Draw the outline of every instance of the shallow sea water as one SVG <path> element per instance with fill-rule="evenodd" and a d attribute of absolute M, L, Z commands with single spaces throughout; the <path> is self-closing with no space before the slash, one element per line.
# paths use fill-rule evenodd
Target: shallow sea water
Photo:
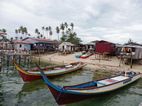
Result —
<path fill-rule="evenodd" d="M 7 74 L 0 74 L 0 106 L 58 106 L 55 101 L 52 95 L 45 84 L 44 84 L 42 80 L 32 81 L 34 82 L 28 83 L 24 83 L 18 74 L 16 70 L 12 70 Z M 129 85 L 125 87 L 115 91 L 107 95 L 100 97 L 96 97 L 78 102 L 66 105 L 67 106 L 138 106 L 142 101 L 142 77 L 141 79 L 132 84 Z M 112 73 L 108 71 L 103 70 L 95 71 L 91 69 L 85 68 L 83 69 L 78 71 L 63 75 L 50 79 L 53 83 L 60 85 L 69 85 L 81 83 L 93 80 L 100 78 L 103 78 L 111 75 Z"/>

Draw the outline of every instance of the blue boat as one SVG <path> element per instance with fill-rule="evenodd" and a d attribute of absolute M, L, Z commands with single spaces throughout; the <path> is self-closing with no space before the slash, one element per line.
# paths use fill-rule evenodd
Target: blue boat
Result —
<path fill-rule="evenodd" d="M 49 80 L 41 69 L 40 68 L 41 75 L 45 83 L 48 87 L 54 97 L 56 101 L 59 105 L 68 104 L 73 102 L 80 101 L 80 100 L 92 97 L 96 95 L 100 95 L 105 94 L 125 86 L 137 80 L 141 77 L 141 75 L 140 73 L 132 72 L 134 71 L 129 72 L 125 72 L 115 76 L 99 80 L 93 81 L 88 82 L 76 85 L 69 86 L 65 86 L 61 87 L 62 86 L 55 85 L 49 81 Z"/>

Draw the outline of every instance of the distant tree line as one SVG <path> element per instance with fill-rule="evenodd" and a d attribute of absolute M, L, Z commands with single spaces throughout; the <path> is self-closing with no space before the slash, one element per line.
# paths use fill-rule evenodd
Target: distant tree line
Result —
<path fill-rule="evenodd" d="M 28 27 L 20 26 L 19 28 L 15 29 L 15 32 L 18 36 L 15 37 L 16 41 L 18 39 L 19 33 L 21 35 L 20 38 L 22 41 L 24 35 L 25 36 L 31 36 L 30 32 L 29 34 L 27 28 Z M 12 39 L 13 39 L 13 38 L 12 37 Z"/>
<path fill-rule="evenodd" d="M 67 24 L 69 23 L 65 22 L 63 23 L 62 23 L 55 28 L 55 32 L 56 32 L 58 37 L 58 41 L 65 42 L 70 42 L 74 44 L 79 44 L 81 41 L 81 39 L 77 37 L 77 33 L 74 30 L 74 23 Z M 40 38 L 44 39 L 48 38 L 46 39 L 51 39 L 53 34 L 53 28 L 50 26 L 42 26 L 40 29 L 36 28 L 35 29 L 36 38 Z M 10 37 L 11 41 L 15 39 L 16 40 L 21 39 L 22 41 L 23 37 L 27 37 L 32 35 L 28 32 L 28 31 L 27 27 L 23 26 L 19 26 L 21 27 L 15 29 L 15 34 L 16 34 L 15 38 L 11 37 L 11 39 Z M 2 28 L 4 29 L 0 29 L 0 31 L 5 32 L 6 34 L 6 29 Z"/>
<path fill-rule="evenodd" d="M 35 30 L 36 35 L 37 33 L 37 38 L 44 38 L 45 39 L 50 37 L 54 34 L 53 33 L 51 26 L 46 27 L 44 26 L 41 28 L 43 33 L 41 33 L 37 27 Z"/>
<path fill-rule="evenodd" d="M 56 32 L 58 36 L 58 41 L 64 42 L 67 41 L 65 42 L 70 42 L 74 44 L 79 44 L 81 41 L 81 39 L 77 37 L 76 31 L 75 33 L 74 30 L 74 24 L 73 23 L 67 24 L 69 23 L 65 22 L 63 23 L 62 23 L 58 26 L 56 28 Z M 40 29 L 42 29 L 42 34 L 37 27 L 35 30 L 36 35 L 37 33 L 37 38 L 49 38 L 50 39 L 52 37 L 53 33 L 52 27 L 50 26 L 46 27 L 44 26 Z M 60 36 L 61 34 L 61 38 Z"/>
<path fill-rule="evenodd" d="M 70 42 L 74 44 L 80 44 L 78 43 L 82 42 L 80 38 L 77 37 L 77 33 L 75 32 L 74 31 L 74 24 L 72 23 L 68 24 L 66 21 L 65 23 L 61 23 L 59 27 L 58 25 L 56 28 L 56 32 L 58 35 L 58 40 L 60 40 L 62 42 Z M 59 35 L 61 34 L 61 36 L 62 34 L 61 39 Z"/>

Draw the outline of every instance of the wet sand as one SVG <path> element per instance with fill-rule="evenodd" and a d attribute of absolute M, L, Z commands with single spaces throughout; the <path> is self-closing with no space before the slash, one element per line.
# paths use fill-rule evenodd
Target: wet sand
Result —
<path fill-rule="evenodd" d="M 118 59 L 118 58 L 114 56 L 106 59 L 102 58 L 100 59 L 99 60 L 98 55 L 93 55 L 88 58 L 84 59 L 76 58 L 75 55 L 79 53 L 70 54 L 66 55 L 61 55 L 57 53 L 53 53 L 55 54 L 50 54 L 42 55 L 40 56 L 41 60 L 41 61 L 46 62 L 48 62 L 58 64 L 65 64 L 73 62 L 78 62 L 78 61 L 87 63 L 87 66 L 86 67 L 92 68 L 96 70 L 97 69 L 101 68 L 108 69 L 114 71 L 126 71 L 130 69 L 130 65 L 126 65 L 121 62 L 120 64 L 120 59 Z M 142 74 L 142 65 L 138 64 L 133 64 L 133 66 L 131 70 L 138 72 L 141 72 Z"/>

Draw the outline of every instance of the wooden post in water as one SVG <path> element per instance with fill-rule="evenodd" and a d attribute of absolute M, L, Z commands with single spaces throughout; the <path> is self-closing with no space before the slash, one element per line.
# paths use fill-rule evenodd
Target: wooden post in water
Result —
<path fill-rule="evenodd" d="M 26 68 L 27 68 L 27 63 L 26 59 L 28 58 L 25 58 L 29 56 L 23 55 L 23 58 L 24 62 L 23 62 Z"/>
<path fill-rule="evenodd" d="M 0 73 L 2 70 L 2 57 L 4 56 L 0 56 Z"/>
<path fill-rule="evenodd" d="M 11 63 L 10 56 L 11 58 L 10 54 L 7 55 L 8 59 L 7 57 L 8 65 L 8 72 L 10 69 L 10 61 Z"/>
<path fill-rule="evenodd" d="M 2 70 L 2 65 L 0 63 L 0 73 Z"/>
<path fill-rule="evenodd" d="M 15 70 L 14 62 L 13 61 L 17 61 L 15 59 L 15 55 L 13 54 L 12 58 L 12 63 L 13 67 L 12 70 Z"/>
<path fill-rule="evenodd" d="M 32 51 L 30 49 L 29 54 L 30 52 L 29 62 L 28 60 L 29 70 L 31 68 L 32 58 Z"/>
<path fill-rule="evenodd" d="M 132 49 L 131 51 L 131 59 L 130 68 L 132 68 L 133 63 L 133 59 L 132 56 L 133 58 L 132 53 Z"/>
<path fill-rule="evenodd" d="M 29 66 L 29 62 L 30 56 L 28 56 L 27 59 L 27 64 L 28 70 L 30 67 Z"/>
<path fill-rule="evenodd" d="M 0 55 L 0 73 L 2 70 L 2 52 Z"/>
<path fill-rule="evenodd" d="M 40 55 L 39 58 L 39 66 L 41 64 L 40 59 Z"/>
<path fill-rule="evenodd" d="M 40 53 L 39 48 L 38 46 L 38 50 L 39 60 L 39 66 L 41 62 L 40 61 Z"/>
<path fill-rule="evenodd" d="M 120 54 L 120 58 L 119 67 L 121 66 L 122 60 L 122 54 Z M 118 57 L 118 59 L 119 59 L 119 58 Z"/>
<path fill-rule="evenodd" d="M 0 55 L 2 55 L 1 58 L 1 71 L 3 71 L 3 69 L 4 57 L 3 53 Z"/>
<path fill-rule="evenodd" d="M 99 52 L 99 63 L 101 59 L 101 54 Z"/>

